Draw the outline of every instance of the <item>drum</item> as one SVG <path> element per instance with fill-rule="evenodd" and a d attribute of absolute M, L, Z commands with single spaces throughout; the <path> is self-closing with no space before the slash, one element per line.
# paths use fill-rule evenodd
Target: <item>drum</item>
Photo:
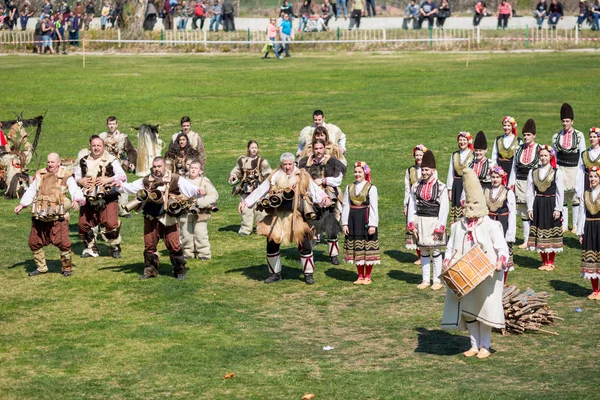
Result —
<path fill-rule="evenodd" d="M 481 249 L 479 245 L 476 245 L 452 265 L 442 272 L 442 277 L 448 288 L 454 292 L 456 296 L 460 299 L 470 292 L 495 271 L 495 265 L 489 259 Z"/>

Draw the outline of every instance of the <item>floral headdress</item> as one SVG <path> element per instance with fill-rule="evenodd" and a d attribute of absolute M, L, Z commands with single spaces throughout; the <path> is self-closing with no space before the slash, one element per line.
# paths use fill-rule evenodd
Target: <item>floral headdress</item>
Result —
<path fill-rule="evenodd" d="M 592 127 L 592 129 L 591 127 L 589 131 L 590 135 L 592 133 L 597 133 L 595 134 L 600 135 L 600 128 L 596 127 Z"/>
<path fill-rule="evenodd" d="M 516 136 L 518 136 L 517 126 L 518 126 L 516 121 L 513 117 L 509 116 L 505 116 L 502 120 L 502 124 L 506 123 L 504 122 L 508 122 L 511 124 L 512 130 L 512 134 Z"/>
<path fill-rule="evenodd" d="M 541 151 L 545 150 L 549 152 L 551 157 L 550 160 L 550 164 L 552 168 L 556 168 L 557 167 L 556 162 L 556 153 L 554 149 L 549 145 L 547 144 L 543 144 L 545 145 L 539 145 L 538 151 L 538 155 Z"/>
<path fill-rule="evenodd" d="M 422 144 L 418 144 L 417 146 L 413 148 L 413 158 L 417 150 L 418 151 L 422 151 L 423 153 L 429 149 L 424 145 Z"/>
<path fill-rule="evenodd" d="M 362 168 L 365 174 L 365 179 L 367 182 L 371 182 L 371 172 L 370 168 L 367 163 L 362 161 L 359 161 L 354 164 L 355 169 L 357 167 L 358 167 Z"/>
<path fill-rule="evenodd" d="M 464 137 L 467 138 L 468 142 L 468 147 L 472 152 L 473 150 L 473 137 L 470 133 L 465 131 L 461 131 L 457 136 L 457 141 L 460 137 Z"/>
<path fill-rule="evenodd" d="M 496 165 L 492 167 L 489 173 L 490 175 L 493 173 L 495 173 L 501 176 L 502 178 L 502 185 L 506 186 L 507 182 L 508 175 L 501 166 L 497 165 Z"/>

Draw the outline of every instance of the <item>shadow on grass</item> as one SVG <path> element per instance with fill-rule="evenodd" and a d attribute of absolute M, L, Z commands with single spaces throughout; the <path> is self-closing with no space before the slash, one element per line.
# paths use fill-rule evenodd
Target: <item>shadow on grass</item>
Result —
<path fill-rule="evenodd" d="M 218 231 L 221 232 L 236 232 L 236 234 L 239 230 L 240 226 L 239 224 L 234 224 L 236 225 L 229 225 L 218 228 Z"/>
<path fill-rule="evenodd" d="M 413 273 L 400 270 L 392 270 L 388 272 L 388 276 L 393 279 L 404 281 L 409 284 L 420 284 L 422 281 L 422 275 L 420 274 Z"/>
<path fill-rule="evenodd" d="M 350 271 L 345 269 L 332 267 L 325 271 L 325 275 L 329 277 L 340 281 L 347 282 L 354 282 L 357 278 L 357 273 L 354 271 Z"/>
<path fill-rule="evenodd" d="M 267 278 L 269 274 L 268 269 L 266 264 L 260 264 L 262 265 L 257 265 L 227 270 L 226 269 L 225 273 L 240 273 L 248 279 L 258 281 L 262 281 Z M 301 269 L 289 267 L 288 265 L 283 264 L 281 273 L 282 279 L 299 280 L 303 280 L 303 275 Z"/>
<path fill-rule="evenodd" d="M 30 259 L 16 263 L 8 267 L 8 269 L 18 268 L 22 266 L 27 273 L 31 272 L 37 269 L 37 268 L 33 260 Z M 60 260 L 47 260 L 48 273 L 62 273 L 62 266 Z"/>
<path fill-rule="evenodd" d="M 419 353 L 423 353 L 444 356 L 452 356 L 460 354 L 470 347 L 470 341 L 468 337 L 459 335 L 454 335 L 442 330 L 430 330 L 420 327 L 414 328 L 418 333 L 418 345 L 414 352 Z"/>
<path fill-rule="evenodd" d="M 516 268 L 517 267 L 522 267 L 532 269 L 539 269 L 537 268 L 541 266 L 541 257 L 540 259 L 527 256 L 517 255 L 519 254 L 515 254 L 513 256 L 513 260 Z M 538 253 L 533 253 L 533 252 L 530 254 L 534 254 L 538 255 Z"/>
<path fill-rule="evenodd" d="M 129 274 L 136 274 L 140 275 L 143 274 L 144 266 L 143 262 L 128 264 L 103 267 L 98 269 L 99 271 L 108 270 L 112 272 L 122 273 Z M 172 275 L 173 273 L 171 264 L 161 263 L 159 266 L 159 275 Z"/>
<path fill-rule="evenodd" d="M 549 282 L 552 287 L 557 291 L 562 291 L 573 297 L 587 297 L 590 293 L 590 289 L 587 288 L 575 283 L 558 280 L 550 280 Z"/>
<path fill-rule="evenodd" d="M 566 247 L 579 250 L 581 249 L 581 245 L 578 238 L 570 235 L 563 237 L 563 246 Z"/>
<path fill-rule="evenodd" d="M 412 263 L 417 260 L 416 252 L 412 251 L 408 252 L 404 252 L 397 250 L 387 250 L 383 253 L 399 262 L 404 263 Z"/>

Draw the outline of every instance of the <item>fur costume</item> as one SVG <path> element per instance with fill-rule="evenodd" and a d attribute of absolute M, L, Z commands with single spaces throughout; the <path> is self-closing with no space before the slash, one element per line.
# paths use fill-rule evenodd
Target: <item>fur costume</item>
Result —
<path fill-rule="evenodd" d="M 486 216 L 489 212 L 484 194 L 478 178 L 474 171 L 470 168 L 463 168 L 463 183 L 465 195 L 465 204 L 463 214 L 466 218 L 476 218 Z"/>
<path fill-rule="evenodd" d="M 136 128 L 138 131 L 138 144 L 137 151 L 136 174 L 137 176 L 144 177 L 151 173 L 152 160 L 156 157 L 161 155 L 163 146 L 163 142 L 159 137 L 158 131 L 159 125 L 151 125 L 143 124 Z"/>

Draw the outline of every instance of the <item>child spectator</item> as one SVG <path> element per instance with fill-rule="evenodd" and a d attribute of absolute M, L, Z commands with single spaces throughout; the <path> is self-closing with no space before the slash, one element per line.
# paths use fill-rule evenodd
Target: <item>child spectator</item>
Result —
<path fill-rule="evenodd" d="M 416 0 L 410 0 L 410 2 L 407 6 L 404 11 L 404 15 L 402 29 L 408 30 L 408 24 L 412 22 L 413 29 L 418 29 L 418 24 L 419 6 L 416 5 Z"/>

